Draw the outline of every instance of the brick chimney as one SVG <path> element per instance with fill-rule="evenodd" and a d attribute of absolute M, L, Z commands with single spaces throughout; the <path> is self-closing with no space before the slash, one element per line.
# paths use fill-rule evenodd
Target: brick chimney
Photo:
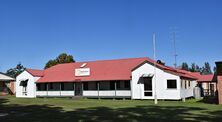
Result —
<path fill-rule="evenodd" d="M 217 82 L 218 96 L 218 100 L 219 104 L 222 104 L 222 61 L 218 62 L 216 62 L 217 72 Z"/>

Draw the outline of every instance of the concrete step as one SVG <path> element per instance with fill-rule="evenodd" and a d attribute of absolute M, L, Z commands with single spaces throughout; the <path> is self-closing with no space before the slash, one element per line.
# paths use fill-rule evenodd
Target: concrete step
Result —
<path fill-rule="evenodd" d="M 73 96 L 72 99 L 77 100 L 79 100 L 83 98 L 83 96 Z"/>

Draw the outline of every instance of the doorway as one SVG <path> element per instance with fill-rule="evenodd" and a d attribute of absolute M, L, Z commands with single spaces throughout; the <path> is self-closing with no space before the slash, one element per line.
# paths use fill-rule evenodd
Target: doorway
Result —
<path fill-rule="evenodd" d="M 82 83 L 75 83 L 75 96 L 82 96 Z"/>
<path fill-rule="evenodd" d="M 153 96 L 152 85 L 152 77 L 144 77 L 144 96 Z"/>

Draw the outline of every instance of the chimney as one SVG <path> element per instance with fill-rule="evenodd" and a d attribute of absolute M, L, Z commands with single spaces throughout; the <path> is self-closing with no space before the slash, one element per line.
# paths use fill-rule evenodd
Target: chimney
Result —
<path fill-rule="evenodd" d="M 218 100 L 219 104 L 222 104 L 222 61 L 218 62 L 216 62 L 216 67 L 217 71 L 216 69 L 217 78 L 217 82 L 218 96 Z"/>

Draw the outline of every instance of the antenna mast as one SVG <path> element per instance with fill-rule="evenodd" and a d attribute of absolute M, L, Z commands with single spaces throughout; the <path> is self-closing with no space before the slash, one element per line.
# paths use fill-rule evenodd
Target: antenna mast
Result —
<path fill-rule="evenodd" d="M 178 54 L 177 56 L 176 45 L 176 32 L 174 30 L 173 34 L 173 38 L 174 50 L 174 58 L 175 62 L 174 63 L 174 67 L 177 68 L 177 58 Z"/>

